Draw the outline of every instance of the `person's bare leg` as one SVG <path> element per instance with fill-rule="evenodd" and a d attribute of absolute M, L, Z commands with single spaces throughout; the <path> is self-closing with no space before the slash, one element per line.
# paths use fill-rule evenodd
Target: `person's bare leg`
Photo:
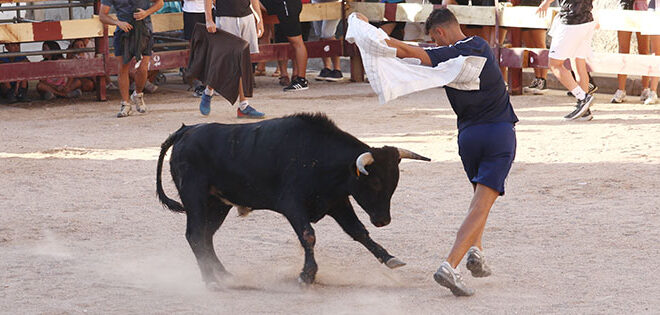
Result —
<path fill-rule="evenodd" d="M 127 103 L 130 103 L 129 97 L 129 93 L 130 77 L 129 79 L 130 64 L 123 64 L 122 57 L 120 56 L 118 57 L 119 67 L 119 72 L 117 82 L 118 80 L 119 89 L 122 100 Z"/>
<path fill-rule="evenodd" d="M 527 32 L 530 34 L 529 39 L 531 44 L 527 47 L 537 48 L 541 48 L 546 49 L 546 35 L 547 31 L 543 29 L 534 29 Z M 535 76 L 540 78 L 547 79 L 547 75 L 548 69 L 546 68 L 534 68 Z"/>
<path fill-rule="evenodd" d="M 140 62 L 140 65 L 136 71 L 135 76 L 136 92 L 138 93 L 142 93 L 148 77 L 148 69 L 150 60 L 150 56 L 143 56 Z"/>
<path fill-rule="evenodd" d="M 650 36 L 648 35 L 643 35 L 638 32 L 636 35 L 638 46 L 638 53 L 641 55 L 648 55 L 650 51 Z M 642 76 L 642 81 L 641 79 L 642 87 L 643 88 L 648 88 L 649 86 L 650 81 L 650 77 L 646 76 Z"/>
<path fill-rule="evenodd" d="M 569 70 L 565 68 L 563 64 L 564 60 L 549 58 L 549 66 L 551 70 L 555 76 L 560 82 L 566 88 L 570 91 L 576 88 L 578 84 L 571 74 Z"/>
<path fill-rule="evenodd" d="M 306 47 L 304 43 L 301 35 L 292 37 L 288 37 L 288 40 L 292 46 L 294 50 L 295 54 L 295 64 L 293 65 L 298 68 L 292 74 L 305 79 L 307 62 L 308 57 Z"/>
<path fill-rule="evenodd" d="M 246 101 L 247 99 L 244 93 L 243 87 L 243 83 L 242 80 L 239 80 L 239 99 L 240 102 Z"/>
<path fill-rule="evenodd" d="M 587 70 L 586 61 L 585 59 L 580 58 L 576 58 L 575 60 L 576 70 L 578 70 L 574 73 L 576 74 L 576 79 L 580 87 L 585 91 L 589 91 L 589 75 Z"/>
<path fill-rule="evenodd" d="M 330 57 L 323 57 L 321 58 L 324 66 L 324 68 L 331 69 L 333 69 Z"/>
<path fill-rule="evenodd" d="M 630 51 L 630 42 L 632 33 L 624 31 L 618 31 L 617 34 L 619 50 L 619 53 L 628 54 Z M 626 90 L 627 75 L 623 74 L 617 75 L 618 81 L 618 89 L 624 91 Z"/>
<path fill-rule="evenodd" d="M 45 92 L 49 92 L 53 94 L 61 97 L 65 97 L 66 93 L 59 91 L 47 83 L 40 81 L 37 85 L 37 90 L 39 94 L 43 96 Z"/>
<path fill-rule="evenodd" d="M 491 188 L 481 184 L 477 184 L 469 209 L 468 214 L 462 224 L 457 233 L 456 239 L 447 259 L 447 262 L 454 268 L 456 268 L 470 247 L 474 245 L 483 233 L 484 228 L 491 208 L 498 196 L 499 192 Z"/>

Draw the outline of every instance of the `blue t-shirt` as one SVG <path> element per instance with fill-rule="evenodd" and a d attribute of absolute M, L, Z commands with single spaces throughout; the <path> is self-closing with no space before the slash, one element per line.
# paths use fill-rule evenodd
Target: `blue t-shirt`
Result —
<path fill-rule="evenodd" d="M 0 59 L 0 63 L 6 63 L 21 62 L 28 61 L 28 58 L 25 56 L 18 56 L 16 57 L 11 58 L 9 57 L 1 57 Z"/>
<path fill-rule="evenodd" d="M 513 110 L 499 66 L 491 49 L 486 41 L 479 37 L 473 36 L 457 42 L 454 45 L 430 48 L 425 49 L 434 67 L 440 63 L 461 56 L 479 56 L 488 58 L 480 75 L 480 89 L 472 91 L 460 90 L 445 86 L 446 93 L 452 107 L 457 116 L 457 123 L 459 131 L 470 126 L 487 123 L 508 122 L 514 124 L 519 121 Z"/>
<path fill-rule="evenodd" d="M 114 8 L 117 14 L 117 19 L 120 21 L 127 22 L 132 24 L 134 22 L 133 13 L 139 8 L 145 10 L 149 9 L 151 6 L 151 0 L 101 0 L 102 4 Z M 150 16 L 144 19 L 144 20 L 149 30 L 153 30 Z M 117 27 L 114 34 L 121 31 L 121 29 Z"/>

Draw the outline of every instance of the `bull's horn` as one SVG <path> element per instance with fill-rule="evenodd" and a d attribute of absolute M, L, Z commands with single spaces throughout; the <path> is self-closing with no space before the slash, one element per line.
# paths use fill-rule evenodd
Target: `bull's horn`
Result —
<path fill-rule="evenodd" d="M 356 165 L 359 172 L 365 175 L 369 174 L 367 170 L 365 168 L 366 165 L 369 165 L 374 162 L 374 160 L 373 155 L 369 152 L 368 152 L 361 154 L 356 160 Z"/>
<path fill-rule="evenodd" d="M 411 151 L 405 149 L 399 148 L 397 148 L 398 152 L 399 152 L 400 158 L 405 159 L 403 158 L 411 159 L 427 161 L 431 161 L 432 160 L 428 158 L 420 155 Z"/>

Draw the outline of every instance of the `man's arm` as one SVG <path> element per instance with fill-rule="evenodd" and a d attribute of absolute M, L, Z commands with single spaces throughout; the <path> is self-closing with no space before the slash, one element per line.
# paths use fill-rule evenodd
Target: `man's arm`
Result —
<path fill-rule="evenodd" d="M 252 10 L 255 16 L 256 21 L 257 33 L 258 37 L 260 37 L 263 35 L 264 31 L 263 17 L 261 14 L 261 5 L 259 0 L 251 0 L 251 2 Z"/>
<path fill-rule="evenodd" d="M 386 43 L 389 47 L 396 48 L 396 56 L 399 58 L 415 58 L 421 60 L 422 65 L 433 66 L 430 58 L 426 51 L 422 47 L 412 46 L 393 38 L 388 39 L 384 39 Z"/>
<path fill-rule="evenodd" d="M 548 9 L 551 3 L 555 1 L 553 0 L 544 0 L 539 6 L 536 12 L 540 17 L 545 17 Z"/>
<path fill-rule="evenodd" d="M 216 32 L 216 27 L 212 11 L 213 3 L 214 5 L 214 0 L 206 0 L 204 1 L 205 5 L 205 16 L 207 32 L 214 33 Z"/>
<path fill-rule="evenodd" d="M 137 9 L 138 12 L 135 12 L 133 16 L 137 20 L 142 20 L 154 13 L 162 8 L 164 4 L 164 0 L 155 0 L 154 3 L 149 9 L 145 10 L 141 9 Z"/>
<path fill-rule="evenodd" d="M 102 23 L 110 25 L 115 25 L 121 29 L 125 32 L 128 32 L 133 28 L 131 24 L 126 22 L 120 21 L 108 15 L 108 14 L 110 10 L 110 6 L 103 4 L 102 4 L 100 9 L 99 18 Z"/>

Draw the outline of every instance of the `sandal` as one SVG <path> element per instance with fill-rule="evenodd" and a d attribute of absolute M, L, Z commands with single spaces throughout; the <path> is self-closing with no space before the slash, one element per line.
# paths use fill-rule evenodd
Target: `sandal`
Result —
<path fill-rule="evenodd" d="M 264 69 L 256 69 L 254 75 L 255 76 L 265 76 L 266 74 L 266 70 Z"/>
<path fill-rule="evenodd" d="M 280 72 L 278 68 L 276 68 L 275 72 L 270 76 L 274 77 L 280 77 Z"/>

